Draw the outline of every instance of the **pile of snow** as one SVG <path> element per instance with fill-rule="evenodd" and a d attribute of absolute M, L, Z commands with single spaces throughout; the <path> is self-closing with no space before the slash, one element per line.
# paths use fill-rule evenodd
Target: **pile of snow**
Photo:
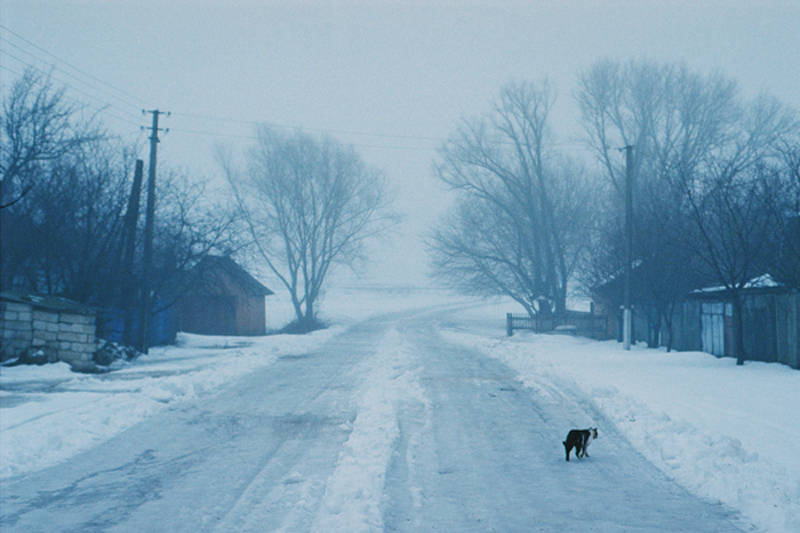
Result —
<path fill-rule="evenodd" d="M 398 413 L 404 403 L 412 399 L 428 405 L 415 368 L 411 368 L 411 348 L 403 344 L 401 335 L 396 329 L 387 332 L 377 353 L 360 364 L 357 374 L 363 376 L 357 397 L 360 403 L 352 429 L 333 474 L 327 481 L 325 493 L 313 529 L 315 531 L 338 531 L 359 532 L 382 531 L 384 527 L 381 510 L 386 472 L 400 432 L 398 424 Z"/>
<path fill-rule="evenodd" d="M 495 334 L 483 335 L 452 329 L 443 333 L 448 339 L 475 347 L 516 369 L 523 383 L 530 386 L 545 379 L 579 391 L 587 397 L 604 417 L 624 434 L 636 449 L 672 479 L 695 494 L 737 510 L 762 531 L 800 531 L 800 456 L 796 449 L 800 436 L 800 372 L 778 364 L 749 362 L 743 367 L 735 365 L 735 360 L 697 352 L 668 352 L 638 346 L 627 352 L 615 341 L 602 342 L 561 335 L 536 335 L 523 331 L 510 338 Z"/>
<path fill-rule="evenodd" d="M 259 368 L 273 364 L 279 356 L 307 353 L 342 331 L 341 326 L 304 336 L 218 337 L 180 334 L 178 347 L 152 348 L 149 355 L 140 357 L 117 371 L 105 375 L 73 373 L 67 363 L 39 366 L 0 367 L 0 403 L 0 479 L 52 466 L 101 443 L 130 427 L 178 402 L 211 394 L 223 385 L 238 379 Z"/>

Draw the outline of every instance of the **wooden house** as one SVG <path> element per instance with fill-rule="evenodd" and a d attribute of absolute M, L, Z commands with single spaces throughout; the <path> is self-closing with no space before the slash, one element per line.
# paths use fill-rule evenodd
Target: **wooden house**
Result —
<path fill-rule="evenodd" d="M 184 332 L 211 335 L 234 335 L 238 336 L 261 335 L 266 334 L 266 297 L 274 293 L 254 278 L 239 265 L 228 257 L 207 256 L 190 273 L 187 284 L 182 290 L 176 304 L 177 329 Z"/>
<path fill-rule="evenodd" d="M 800 292 L 777 282 L 770 275 L 763 275 L 749 281 L 742 289 L 742 312 L 744 349 L 747 360 L 781 363 L 800 369 Z M 733 311 L 727 292 L 720 286 L 693 291 L 678 310 L 680 328 L 676 331 L 675 348 L 683 350 L 700 350 L 719 356 L 733 356 Z"/>
<path fill-rule="evenodd" d="M 633 290 L 635 301 L 644 302 L 634 308 L 634 339 L 647 341 L 650 347 L 670 344 L 674 349 L 682 351 L 703 351 L 720 357 L 733 356 L 733 310 L 729 295 L 723 287 L 700 288 L 685 294 L 677 304 L 673 314 L 671 331 L 665 324 L 654 324 L 654 317 L 647 313 L 646 293 L 641 291 L 634 276 Z M 741 289 L 744 351 L 746 360 L 777 362 L 800 369 L 800 292 L 776 281 L 768 274 L 751 280 Z M 593 290 L 596 313 L 609 317 L 609 336 L 616 334 L 621 341 L 621 318 L 620 305 L 623 288 L 618 278 Z"/>

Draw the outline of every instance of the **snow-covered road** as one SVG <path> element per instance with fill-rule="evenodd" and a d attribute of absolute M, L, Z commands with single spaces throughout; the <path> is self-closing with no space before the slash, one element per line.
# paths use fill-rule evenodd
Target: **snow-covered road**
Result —
<path fill-rule="evenodd" d="M 309 353 L 288 354 L 209 395 L 182 401 L 82 454 L 56 466 L 5 480 L 0 498 L 0 530 L 13 531 L 436 531 L 737 531 L 737 516 L 721 506 L 699 500 L 672 482 L 631 447 L 575 387 L 546 379 L 523 386 L 516 374 L 497 359 L 441 336 L 443 312 L 409 311 L 366 320 Z M 565 463 L 562 442 L 568 428 L 599 425 L 601 437 L 591 446 L 589 459 Z"/>
<path fill-rule="evenodd" d="M 427 406 L 399 412 L 403 437 L 387 476 L 386 530 L 406 531 L 737 531 L 729 515 L 720 507 L 697 500 L 672 483 L 631 448 L 577 392 L 543 381 L 536 387 L 523 387 L 515 373 L 496 359 L 442 339 L 440 329 L 427 316 L 406 321 L 402 330 L 405 339 L 414 349 Z M 565 461 L 562 443 L 568 428 L 600 425 L 600 438 L 590 447 L 590 459 Z"/>

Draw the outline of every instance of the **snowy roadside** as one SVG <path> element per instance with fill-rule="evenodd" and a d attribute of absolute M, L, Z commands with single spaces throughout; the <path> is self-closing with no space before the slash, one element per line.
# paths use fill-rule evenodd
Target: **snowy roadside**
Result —
<path fill-rule="evenodd" d="M 159 347 L 112 373 L 98 375 L 73 373 L 66 363 L 37 366 L 0 367 L 0 480 L 49 467 L 100 444 L 117 434 L 181 401 L 205 396 L 259 368 L 271 365 L 280 356 L 305 353 L 315 349 L 353 324 L 380 314 L 430 306 L 432 301 L 439 305 L 464 303 L 471 300 L 439 291 L 402 288 L 352 286 L 333 291 L 328 298 L 330 312 L 322 317 L 333 324 L 331 328 L 305 336 L 275 335 L 260 337 L 215 337 L 180 334 L 178 346 Z M 281 324 L 293 319 L 293 311 L 287 297 L 278 297 L 270 303 L 271 322 Z"/>
<path fill-rule="evenodd" d="M 255 370 L 272 364 L 281 356 L 305 353 L 316 348 L 342 331 L 344 327 L 335 327 L 306 336 L 214 337 L 180 334 L 178 346 L 153 348 L 148 356 L 143 356 L 112 373 L 98 375 L 73 373 L 66 363 L 38 366 L 0 367 L 0 480 L 51 466 L 94 447 L 130 427 L 182 401 L 206 396 Z"/>
<path fill-rule="evenodd" d="M 457 328 L 442 332 L 448 340 L 475 347 L 515 369 L 525 385 L 532 386 L 544 379 L 563 384 L 586 395 L 598 410 L 622 432 L 637 450 L 666 474 L 694 494 L 737 510 L 762 532 L 800 531 L 800 456 L 794 449 L 800 438 L 800 372 L 778 364 L 750 363 L 737 368 L 733 359 L 722 359 L 700 352 L 667 352 L 636 347 L 628 353 L 615 341 L 601 342 L 567 336 L 518 333 L 513 337 L 469 333 Z"/>
<path fill-rule="evenodd" d="M 418 380 L 417 369 L 411 367 L 412 362 L 411 348 L 405 344 L 400 333 L 395 329 L 390 329 L 385 335 L 375 356 L 364 361 L 356 371 L 362 378 L 359 390 L 356 396 L 359 400 L 358 412 L 349 437 L 341 453 L 334 472 L 327 482 L 322 502 L 312 531 L 340 531 L 357 532 L 382 531 L 384 527 L 381 510 L 385 481 L 385 475 L 400 434 L 397 415 L 405 403 L 412 401 L 428 404 Z"/>

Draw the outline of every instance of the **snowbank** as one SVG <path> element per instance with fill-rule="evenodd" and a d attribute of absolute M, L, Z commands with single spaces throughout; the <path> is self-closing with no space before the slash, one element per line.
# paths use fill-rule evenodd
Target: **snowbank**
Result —
<path fill-rule="evenodd" d="M 178 347 L 153 348 L 150 353 L 112 373 L 97 375 L 72 373 L 66 363 L 40 366 L 0 367 L 0 379 L 3 389 L 0 393 L 0 479 L 22 474 L 54 465 L 95 446 L 147 418 L 178 402 L 211 394 L 221 386 L 260 368 L 274 363 L 279 356 L 303 353 L 313 349 L 341 331 L 341 326 L 305 336 L 229 337 L 212 337 L 181 334 Z"/>
<path fill-rule="evenodd" d="M 356 396 L 359 400 L 358 414 L 353 423 L 352 431 L 339 458 L 334 474 L 329 478 L 313 531 L 345 531 L 354 533 L 384 530 L 381 509 L 385 480 L 385 474 L 391 460 L 396 440 L 400 437 L 397 415 L 403 403 L 413 399 L 425 404 L 426 400 L 415 369 L 410 368 L 411 359 L 410 348 L 404 344 L 398 331 L 393 329 L 387 332 L 377 353 L 362 363 L 356 373 L 363 376 L 360 389 Z"/>
<path fill-rule="evenodd" d="M 448 330 L 443 334 L 451 340 L 476 347 L 518 371 L 522 382 L 531 387 L 537 380 L 548 379 L 580 391 L 588 397 L 603 415 L 627 437 L 634 447 L 667 475 L 695 494 L 738 510 L 761 531 L 781 532 L 800 531 L 800 457 L 795 448 L 800 439 L 800 372 L 781 365 L 750 362 L 739 368 L 732 359 L 722 359 L 700 352 L 667 352 L 638 346 L 626 353 L 616 341 L 601 342 L 559 335 L 535 335 L 523 332 L 509 338 L 498 335 L 478 335 L 460 330 Z"/>

